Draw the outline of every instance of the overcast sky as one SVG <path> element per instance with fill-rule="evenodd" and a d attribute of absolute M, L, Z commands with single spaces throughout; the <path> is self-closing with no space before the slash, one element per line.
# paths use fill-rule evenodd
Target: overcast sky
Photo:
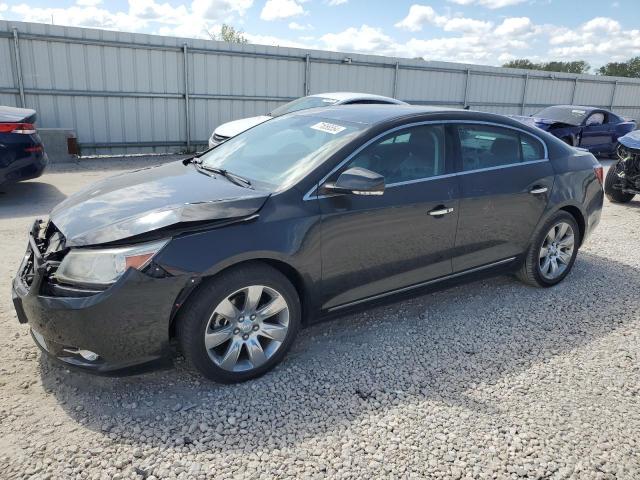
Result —
<path fill-rule="evenodd" d="M 206 30 L 216 31 L 223 22 L 244 30 L 251 43 L 324 49 L 483 64 L 498 65 L 515 58 L 528 58 L 539 61 L 585 59 L 594 67 L 640 55 L 640 0 L 438 0 L 418 2 L 401 0 L 388 1 L 343 0 L 91 0 L 0 0 L 0 19 L 7 19 L 179 36 L 207 38 Z"/>

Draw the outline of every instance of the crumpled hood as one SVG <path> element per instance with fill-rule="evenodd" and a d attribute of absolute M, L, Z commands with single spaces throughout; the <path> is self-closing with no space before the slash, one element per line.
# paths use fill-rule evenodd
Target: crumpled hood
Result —
<path fill-rule="evenodd" d="M 552 124 L 559 123 L 553 120 L 536 117 L 523 116 L 515 115 L 508 115 L 509 117 L 514 119 L 526 125 L 533 126 L 541 129 L 547 131 Z"/>
<path fill-rule="evenodd" d="M 193 164 L 185 165 L 179 161 L 157 167 L 147 168 L 115 176 L 93 184 L 68 198 L 51 211 L 50 219 L 65 237 L 67 246 L 85 246 L 117 241 L 180 223 L 216 220 L 228 220 L 251 215 L 259 210 L 271 192 L 248 189 L 234 184 L 223 177 L 200 173 Z"/>
<path fill-rule="evenodd" d="M 640 150 L 640 130 L 635 130 L 619 138 L 618 141 L 624 146 L 630 149 Z"/>
<path fill-rule="evenodd" d="M 214 132 L 217 135 L 228 138 L 233 137 L 247 130 L 272 118 L 269 116 L 257 116 L 237 120 L 225 123 L 216 128 Z"/>

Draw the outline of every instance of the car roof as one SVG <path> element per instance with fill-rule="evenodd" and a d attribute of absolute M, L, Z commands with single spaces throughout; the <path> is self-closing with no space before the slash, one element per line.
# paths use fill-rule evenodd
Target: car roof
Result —
<path fill-rule="evenodd" d="M 308 96 L 315 97 L 321 97 L 334 99 L 341 102 L 351 100 L 381 100 L 399 104 L 405 104 L 406 102 L 389 97 L 374 94 L 355 92 L 329 92 L 325 93 L 321 93 L 310 95 Z"/>
<path fill-rule="evenodd" d="M 294 112 L 293 115 L 313 116 L 327 120 L 343 121 L 368 125 L 373 125 L 405 117 L 409 117 L 424 114 L 436 114 L 449 112 L 466 116 L 465 114 L 483 114 L 482 112 L 469 111 L 460 109 L 448 108 L 436 106 L 423 106 L 404 104 L 381 105 L 375 104 L 367 105 L 338 105 L 326 107 L 310 109 Z M 485 115 L 491 116 L 491 114 L 484 114 Z"/>

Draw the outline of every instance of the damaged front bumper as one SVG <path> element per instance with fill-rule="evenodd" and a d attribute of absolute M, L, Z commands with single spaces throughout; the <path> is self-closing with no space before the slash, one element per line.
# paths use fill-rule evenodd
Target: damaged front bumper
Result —
<path fill-rule="evenodd" d="M 113 285 L 104 291 L 83 293 L 76 296 L 53 296 L 49 284 L 47 264 L 32 234 L 24 261 L 13 281 L 12 292 L 13 301 L 20 323 L 29 323 L 35 343 L 44 351 L 64 363 L 100 373 L 114 372 L 168 358 L 169 348 L 169 328 L 175 300 L 183 289 L 187 281 L 183 276 L 168 276 L 157 278 L 131 268 Z"/>

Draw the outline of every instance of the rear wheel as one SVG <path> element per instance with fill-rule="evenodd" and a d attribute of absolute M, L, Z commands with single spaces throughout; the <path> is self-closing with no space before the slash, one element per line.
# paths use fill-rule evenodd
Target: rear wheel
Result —
<path fill-rule="evenodd" d="M 619 175 L 619 163 L 610 167 L 607 173 L 605 180 L 604 190 L 607 197 L 611 202 L 618 203 L 628 203 L 634 198 L 634 194 L 623 192 L 619 187 L 622 181 Z"/>
<path fill-rule="evenodd" d="M 580 232 L 576 221 L 572 215 L 567 212 L 559 211 L 554 215 L 538 229 L 528 250 L 522 266 L 517 275 L 520 280 L 530 285 L 540 287 L 550 287 L 559 283 L 569 274 L 575 261 L 580 241 Z"/>
<path fill-rule="evenodd" d="M 188 362 L 207 378 L 224 383 L 240 382 L 262 375 L 277 365 L 284 357 L 294 340 L 300 324 L 301 310 L 297 292 L 289 280 L 280 272 L 266 265 L 255 264 L 239 267 L 225 272 L 206 283 L 197 291 L 178 321 L 178 337 L 184 355 Z"/>

